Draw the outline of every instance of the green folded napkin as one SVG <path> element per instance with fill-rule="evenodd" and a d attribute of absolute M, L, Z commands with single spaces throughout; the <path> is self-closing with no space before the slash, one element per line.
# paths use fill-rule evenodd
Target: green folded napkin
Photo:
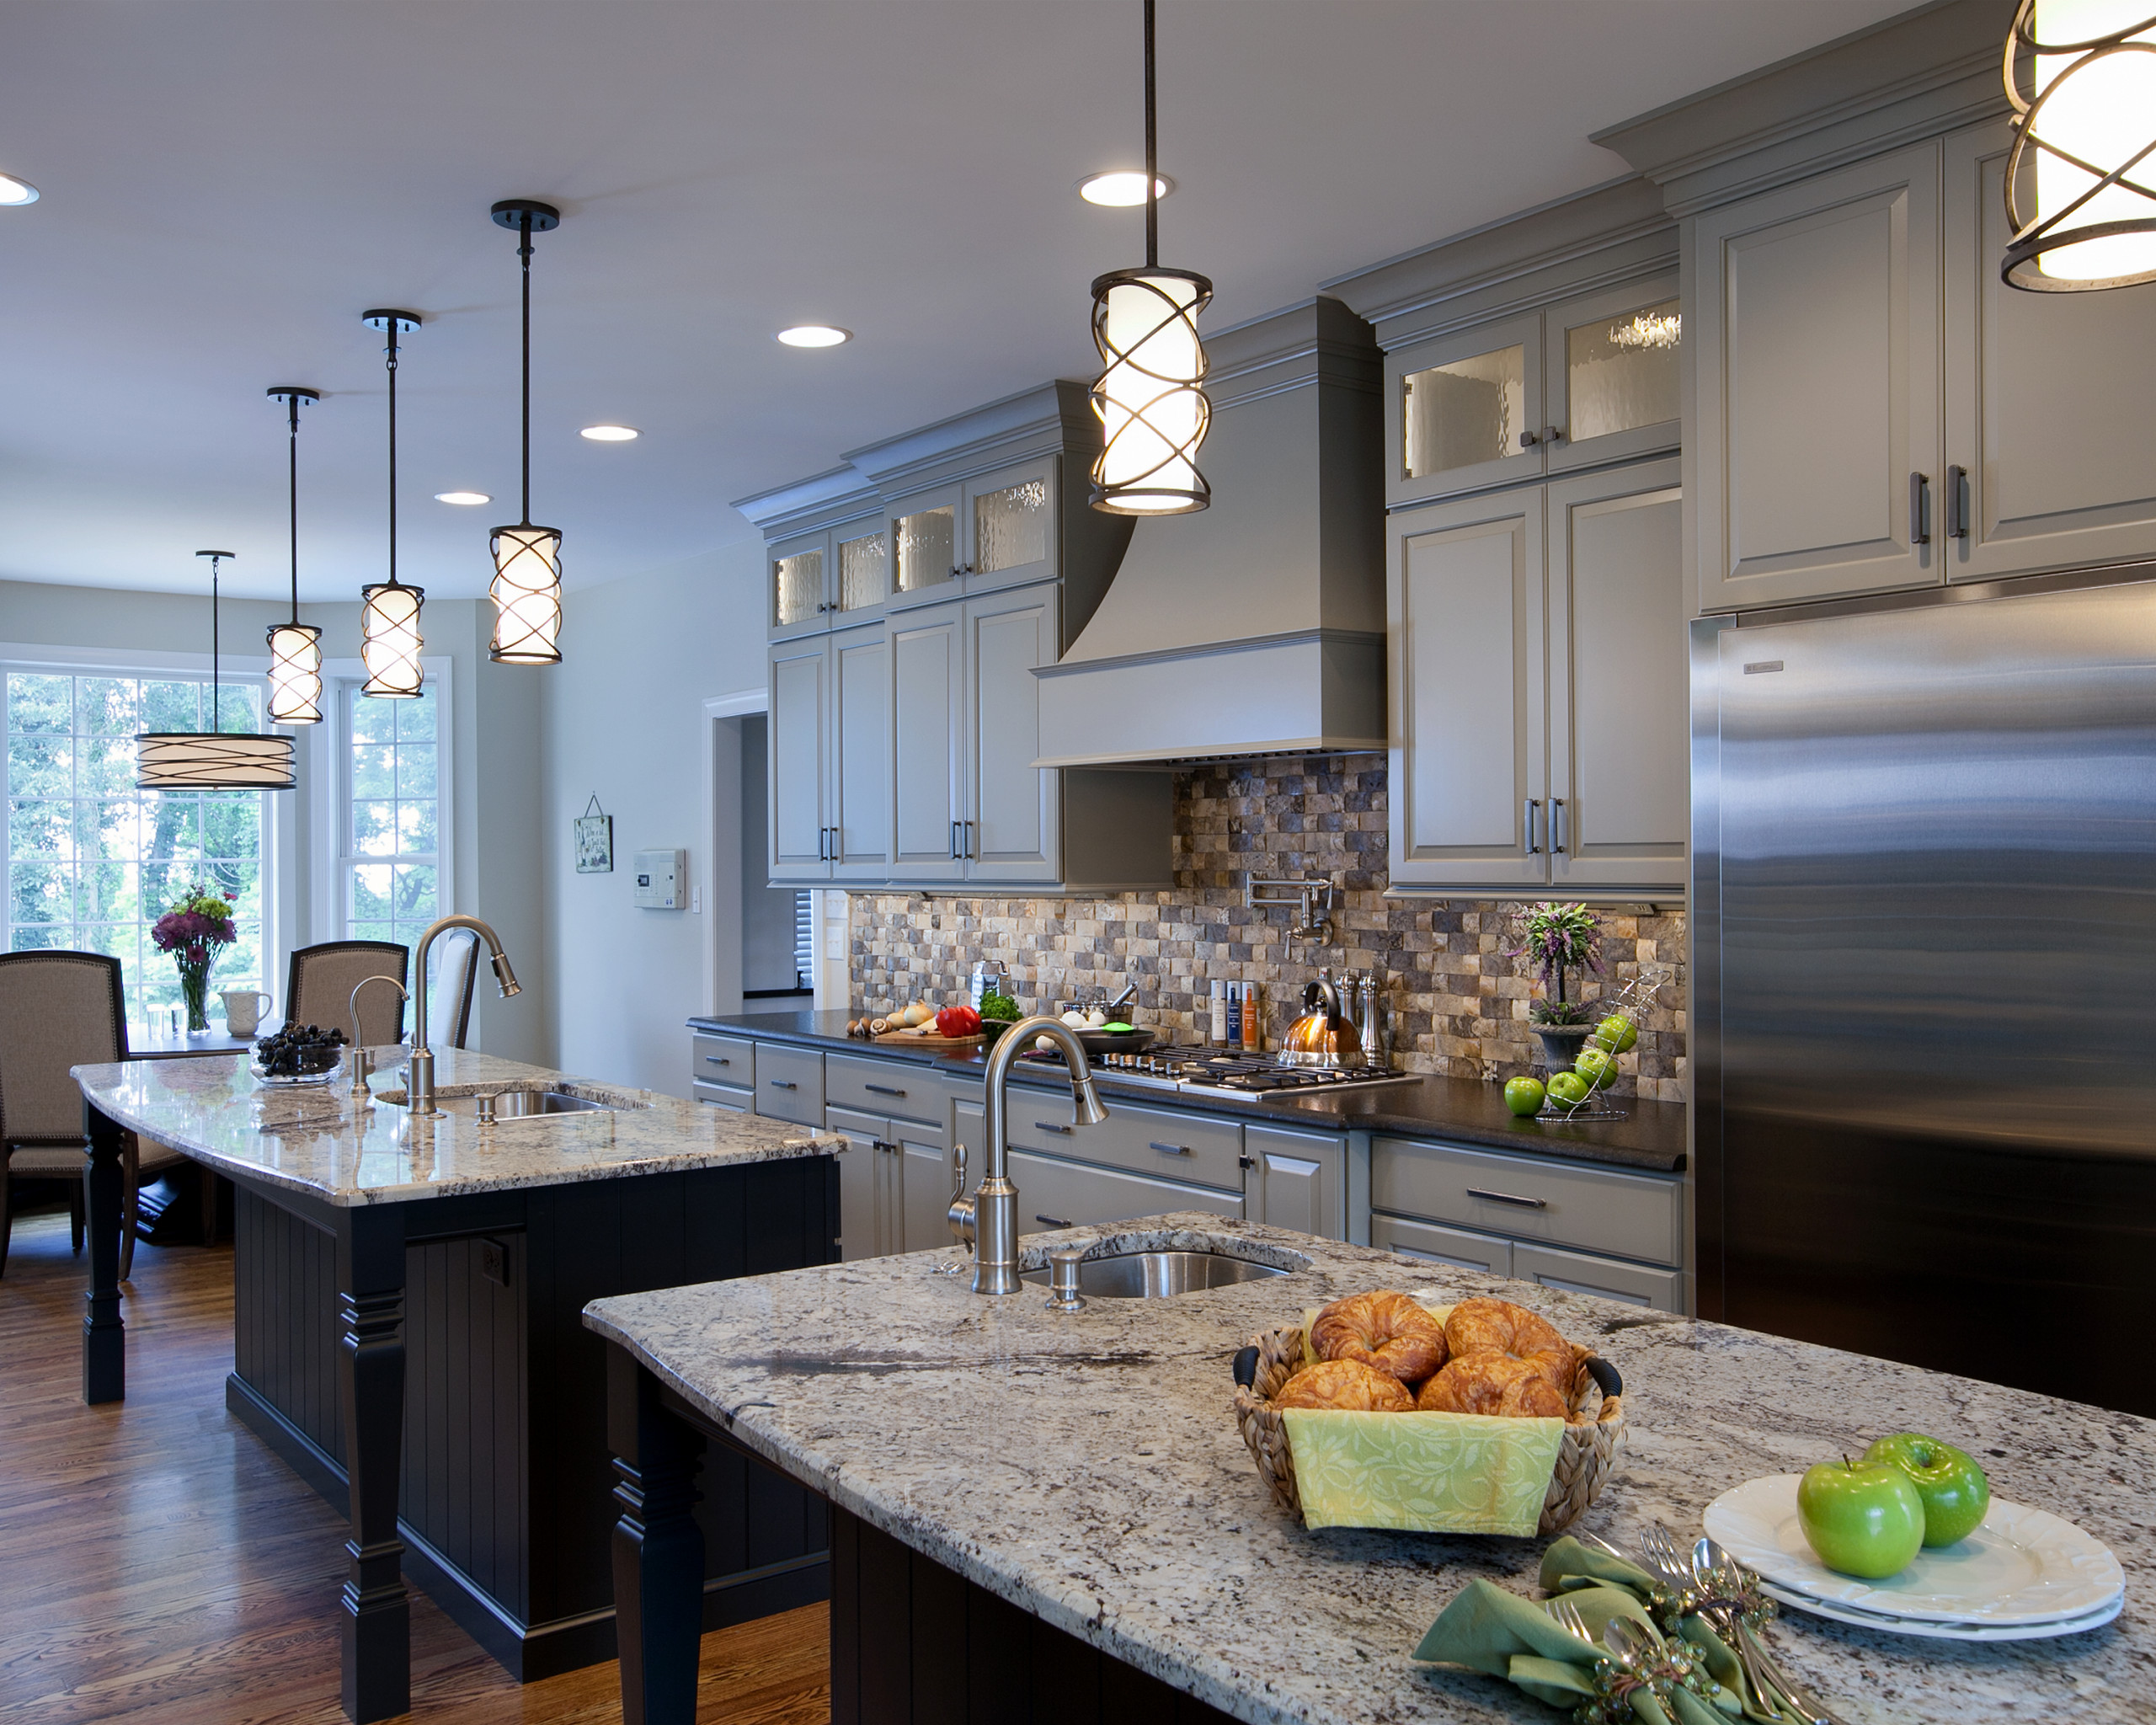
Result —
<path fill-rule="evenodd" d="M 1626 1672 L 1606 1646 L 1589 1647 L 1558 1626 L 1542 1605 L 1479 1578 L 1470 1583 L 1438 1616 L 1413 1652 L 1417 1660 L 1462 1665 L 1503 1679 L 1547 1703 L 1572 1709 L 1582 1722 L 1637 1722 L 1637 1725 L 1725 1725 L 1739 1717 L 1764 1725 L 1787 1725 L 1787 1717 L 1748 1689 L 1737 1655 L 1694 1610 L 1695 1599 L 1668 1594 L 1646 1571 L 1566 1535 L 1553 1541 L 1545 1554 L 1539 1578 L 1545 1592 L 1569 1599 L 1598 1642 L 1611 1617 L 1627 1617 L 1653 1636 L 1653 1651 Z"/>
<path fill-rule="evenodd" d="M 1306 1525 L 1531 1536 L 1536 1532 L 1566 1426 L 1560 1419 L 1492 1417 L 1444 1413 L 1375 1413 L 1289 1408 L 1281 1410 L 1293 1454 L 1296 1487 Z"/>

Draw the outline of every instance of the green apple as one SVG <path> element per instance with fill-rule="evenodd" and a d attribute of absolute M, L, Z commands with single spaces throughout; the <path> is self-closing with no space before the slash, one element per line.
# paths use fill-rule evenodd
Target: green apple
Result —
<path fill-rule="evenodd" d="M 1966 1538 L 1983 1523 L 1989 1504 L 1988 1481 L 1982 1467 L 1964 1451 L 1935 1439 L 1915 1433 L 1902 1433 L 1875 1441 L 1865 1452 L 1865 1462 L 1897 1466 L 1913 1482 L 1924 1507 L 1925 1525 L 1924 1546 L 1946 1546 Z"/>
<path fill-rule="evenodd" d="M 1547 1081 L 1546 1090 L 1549 1098 L 1567 1108 L 1575 1108 L 1585 1103 L 1592 1093 L 1588 1081 L 1576 1071 L 1562 1071 L 1553 1074 Z"/>
<path fill-rule="evenodd" d="M 1912 1562 L 1925 1541 L 1924 1506 L 1913 1482 L 1901 1467 L 1887 1463 L 1851 1463 L 1845 1460 L 1814 1465 L 1802 1476 L 1796 1495 L 1801 1530 L 1815 1553 L 1828 1567 L 1862 1578 L 1883 1578 L 1897 1573 Z"/>
<path fill-rule="evenodd" d="M 1616 1055 L 1604 1048 L 1591 1045 L 1583 1049 L 1576 1059 L 1575 1071 L 1593 1088 L 1607 1087 L 1620 1076 Z"/>
<path fill-rule="evenodd" d="M 1545 1092 L 1542 1083 L 1534 1077 L 1522 1076 L 1508 1080 L 1504 1087 L 1504 1100 L 1510 1112 L 1517 1116 L 1526 1117 L 1536 1114 L 1543 1105 Z"/>
<path fill-rule="evenodd" d="M 1604 1017 L 1597 1027 L 1592 1041 L 1612 1054 L 1623 1054 L 1636 1046 L 1638 1034 L 1636 1026 L 1628 1018 L 1620 1014 L 1614 1013 Z"/>

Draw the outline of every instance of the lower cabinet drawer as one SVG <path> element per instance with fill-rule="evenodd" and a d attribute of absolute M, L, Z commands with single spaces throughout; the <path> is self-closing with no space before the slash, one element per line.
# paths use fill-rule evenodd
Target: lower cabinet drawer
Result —
<path fill-rule="evenodd" d="M 1021 1235 L 1055 1228 L 1124 1220 L 1174 1211 L 1202 1210 L 1240 1220 L 1244 1213 L 1241 1195 L 1143 1178 L 1013 1151 L 1009 1158 L 1011 1181 L 1018 1189 L 1018 1228 Z"/>
<path fill-rule="evenodd" d="M 1374 1247 L 1396 1252 L 1407 1257 L 1479 1271 L 1506 1279 L 1513 1275 L 1514 1247 L 1508 1240 L 1373 1212 L 1371 1219 L 1371 1243 Z"/>
<path fill-rule="evenodd" d="M 847 1108 L 940 1126 L 947 1111 L 948 1089 L 944 1081 L 918 1063 L 830 1054 L 824 1057 L 824 1092 L 827 1106 Z"/>
<path fill-rule="evenodd" d="M 1462 1148 L 1453 1145 L 1380 1136 L 1373 1139 L 1370 1199 L 1373 1210 L 1515 1237 L 1674 1265 L 1684 1262 L 1682 1188 L 1677 1180 Z"/>
<path fill-rule="evenodd" d="M 755 1044 L 746 1040 L 703 1034 L 692 1035 L 692 1078 L 696 1081 L 751 1091 L 755 1084 Z"/>
<path fill-rule="evenodd" d="M 820 1051 L 768 1043 L 756 1044 L 755 1092 L 757 1114 L 812 1127 L 824 1124 L 824 1055 Z"/>
<path fill-rule="evenodd" d="M 1211 1116 L 1159 1110 L 1109 1097 L 1109 1119 L 1095 1125 L 1073 1124 L 1069 1092 L 1013 1087 L 1008 1093 L 1008 1140 L 1010 1146 L 1124 1170 L 1180 1184 L 1209 1185 L 1239 1194 L 1243 1188 L 1241 1123 Z"/>
<path fill-rule="evenodd" d="M 696 1100 L 712 1103 L 734 1111 L 748 1114 L 754 1113 L 754 1092 L 749 1087 L 709 1082 L 698 1079 L 692 1081 L 692 1092 Z"/>
<path fill-rule="evenodd" d="M 1680 1312 L 1684 1310 L 1683 1278 L 1680 1274 L 1521 1242 L 1513 1249 L 1513 1274 L 1517 1279 L 1562 1291 L 1590 1295 L 1662 1311 Z"/>

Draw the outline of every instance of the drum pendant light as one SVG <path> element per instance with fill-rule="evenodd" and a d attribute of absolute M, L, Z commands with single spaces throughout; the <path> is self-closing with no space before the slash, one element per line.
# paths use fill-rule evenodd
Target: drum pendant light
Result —
<path fill-rule="evenodd" d="M 362 656 L 368 675 L 360 691 L 363 696 L 391 698 L 416 698 L 422 692 L 420 615 L 424 590 L 401 584 L 397 578 L 397 387 L 400 336 L 417 330 L 422 321 L 418 314 L 392 309 L 376 309 L 363 314 L 363 322 L 385 334 L 387 381 L 389 496 L 388 581 L 362 588 Z"/>
<path fill-rule="evenodd" d="M 297 585 L 296 444 L 302 403 L 319 402 L 318 391 L 295 386 L 277 386 L 267 391 L 268 397 L 287 405 L 288 432 L 290 556 L 292 614 L 290 622 L 272 626 L 266 633 L 270 658 L 268 716 L 272 724 L 295 727 L 322 721 L 321 697 L 323 687 L 320 628 L 299 621 Z"/>
<path fill-rule="evenodd" d="M 489 543 L 495 571 L 490 591 L 497 607 L 497 621 L 490 650 L 491 660 L 510 664 L 547 665 L 560 663 L 558 639 L 561 620 L 560 531 L 531 524 L 530 505 L 531 314 L 530 273 L 533 232 L 550 231 L 560 224 L 559 211 L 552 206 L 530 200 L 509 200 L 496 203 L 490 211 L 493 222 L 519 234 L 522 295 L 522 506 L 520 523 L 495 528 Z"/>
<path fill-rule="evenodd" d="M 221 561 L 235 557 L 230 551 L 202 550 L 195 555 L 211 559 L 212 585 L 212 706 L 211 730 L 199 733 L 144 733 L 137 735 L 137 790 L 204 791 L 290 790 L 295 788 L 293 740 L 288 736 L 221 731 L 218 574 Z"/>
<path fill-rule="evenodd" d="M 1136 515 L 1188 513 L 1208 507 L 1211 491 L 1195 461 L 1209 425 L 1210 404 L 1202 386 L 1209 364 L 1195 323 L 1213 295 L 1210 280 L 1192 271 L 1161 268 L 1157 262 L 1158 175 L 1155 89 L 1155 0 L 1144 0 L 1146 264 L 1102 275 L 1093 283 L 1092 334 L 1105 369 L 1091 391 L 1091 403 L 1102 424 L 1104 446 L 1092 468 L 1091 507 L 1107 513 Z"/>
<path fill-rule="evenodd" d="M 2156 280 L 2156 22 L 2149 0 L 2021 0 L 2005 47 L 2005 91 L 2015 111 L 2015 140 L 2005 170 L 2004 195 L 2011 237 L 2002 263 L 2002 279 L 2009 286 L 2033 291 L 2073 292 L 2125 286 Z M 2033 55 L 2034 94 L 2022 94 L 2015 63 L 2023 50 Z M 2025 159 L 2033 158 L 2034 210 L 2025 208 L 2020 193 Z"/>

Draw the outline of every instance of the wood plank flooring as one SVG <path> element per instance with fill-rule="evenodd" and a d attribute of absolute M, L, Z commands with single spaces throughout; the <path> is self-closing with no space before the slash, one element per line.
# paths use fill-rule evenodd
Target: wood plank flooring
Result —
<path fill-rule="evenodd" d="M 80 1338 L 86 1265 L 69 1253 L 67 1219 L 20 1218 L 0 1288 L 0 1725 L 183 1725 L 338 1721 L 339 1614 L 345 1525 L 223 1407 L 223 1381 L 232 1364 L 232 1267 L 230 1249 L 138 1247 L 125 1304 L 130 1395 L 125 1403 L 88 1408 L 80 1400 Z M 619 1725 L 618 1674 L 612 1663 L 520 1686 L 421 1594 L 413 1599 L 414 1719 L 469 1725 Z M 826 1607 L 819 1605 L 704 1637 L 700 1715 L 741 1725 L 824 1725 L 830 1717 Z"/>

